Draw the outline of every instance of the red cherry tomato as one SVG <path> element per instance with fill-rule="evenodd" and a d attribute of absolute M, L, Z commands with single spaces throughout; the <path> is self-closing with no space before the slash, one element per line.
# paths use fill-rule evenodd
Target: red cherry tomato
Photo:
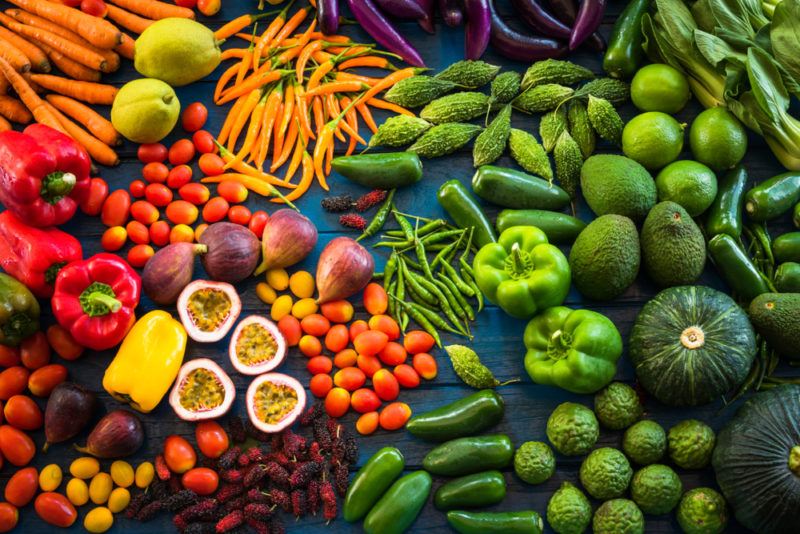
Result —
<path fill-rule="evenodd" d="M 0 344 L 0 367 L 5 368 L 17 366 L 21 365 L 20 349 L 16 347 L 8 347 Z"/>
<path fill-rule="evenodd" d="M 147 201 L 144 200 L 140 200 L 133 203 L 130 208 L 130 213 L 133 218 L 145 225 L 149 225 L 157 221 L 160 215 L 158 210 L 154 205 Z"/>
<path fill-rule="evenodd" d="M 269 214 L 262 210 L 260 210 L 253 213 L 248 224 L 248 228 L 260 239 L 262 238 L 263 232 L 266 224 L 269 219 Z"/>
<path fill-rule="evenodd" d="M 168 158 L 170 163 L 175 166 L 189 163 L 194 158 L 195 152 L 195 148 L 191 140 L 187 139 L 180 139 L 173 144 L 170 148 Z"/>
<path fill-rule="evenodd" d="M 131 201 L 129 193 L 123 189 L 118 189 L 111 193 L 104 201 L 101 211 L 101 221 L 106 227 L 122 226 L 126 223 L 130 215 Z"/>
<path fill-rule="evenodd" d="M 35 496 L 38 489 L 38 473 L 36 467 L 28 467 L 19 470 L 13 474 L 7 483 L 4 492 L 4 496 L 7 501 L 15 506 L 20 507 L 26 506 Z"/>
<path fill-rule="evenodd" d="M 204 15 L 208 17 L 216 15 L 220 11 L 221 7 L 221 0 L 197 0 L 197 9 Z"/>
<path fill-rule="evenodd" d="M 136 244 L 149 244 L 150 240 L 149 230 L 148 227 L 139 221 L 133 220 L 134 221 L 129 221 L 125 228 L 129 239 Z"/>
<path fill-rule="evenodd" d="M 169 173 L 169 169 L 163 162 L 150 162 L 145 165 L 142 170 L 142 175 L 145 180 L 150 183 L 162 183 L 166 182 Z"/>
<path fill-rule="evenodd" d="M 23 365 L 30 370 L 34 370 L 44 366 L 50 362 L 51 354 L 51 349 L 44 332 L 40 331 L 34 334 L 23 341 L 21 345 L 21 360 Z"/>
<path fill-rule="evenodd" d="M 32 439 L 24 432 L 9 425 L 0 426 L 0 451 L 5 459 L 13 465 L 20 467 L 28 464 L 34 456 L 36 452 L 36 447 Z"/>
<path fill-rule="evenodd" d="M 192 168 L 184 163 L 183 165 L 179 165 L 170 170 L 167 179 L 167 186 L 173 189 L 178 189 L 187 184 L 191 181 L 193 173 Z"/>
<path fill-rule="evenodd" d="M 168 222 L 162 220 L 152 223 L 149 229 L 150 238 L 153 244 L 160 247 L 168 244 L 169 242 L 170 233 L 171 229 Z"/>
<path fill-rule="evenodd" d="M 199 157 L 198 165 L 201 171 L 207 176 L 216 176 L 224 173 L 225 171 L 224 166 L 225 164 L 221 157 L 213 153 L 204 153 Z"/>
<path fill-rule="evenodd" d="M 163 207 L 170 203 L 173 198 L 173 194 L 169 187 L 161 183 L 151 183 L 145 187 L 145 198 L 152 204 L 157 207 Z"/>
<path fill-rule="evenodd" d="M 167 147 L 160 143 L 151 143 L 149 144 L 143 144 L 138 147 L 137 154 L 138 159 L 143 163 L 162 162 L 166 160 L 168 153 Z"/>
<path fill-rule="evenodd" d="M 105 180 L 99 177 L 91 178 L 88 194 L 80 201 L 81 211 L 87 215 L 94 216 L 100 214 L 105 201 L 108 196 L 109 192 L 108 186 Z"/>
<path fill-rule="evenodd" d="M 17 525 L 19 517 L 18 511 L 16 507 L 9 503 L 4 502 L 0 504 L 0 533 L 4 533 L 12 531 Z"/>
<path fill-rule="evenodd" d="M 219 458 L 229 447 L 229 438 L 223 427 L 215 421 L 202 421 L 197 424 L 195 431 L 196 440 L 198 447 L 202 454 L 209 458 Z"/>
<path fill-rule="evenodd" d="M 6 369 L 0 373 L 0 400 L 7 400 L 13 396 L 24 392 L 27 386 L 30 371 L 26 368 L 22 366 L 14 366 Z"/>
<path fill-rule="evenodd" d="M 30 397 L 23 395 L 15 395 L 8 400 L 3 409 L 3 414 L 7 423 L 20 430 L 30 431 L 40 429 L 43 423 L 43 415 L 41 410 L 37 404 Z"/>
<path fill-rule="evenodd" d="M 60 364 L 49 364 L 34 371 L 28 378 L 28 388 L 33 395 L 40 397 L 48 397 L 54 388 L 66 380 L 67 376 L 67 368 Z"/>
<path fill-rule="evenodd" d="M 195 132 L 201 129 L 205 124 L 208 117 L 208 110 L 201 102 L 195 102 L 188 105 L 184 110 L 181 117 L 182 126 L 185 131 L 190 132 Z M 196 4 L 196 0 L 182 0 L 187 1 Z M 195 6 L 186 6 L 190 8 Z"/>
<path fill-rule="evenodd" d="M 107 6 L 103 0 L 82 0 L 80 4 L 80 10 L 89 15 L 101 18 L 105 17 L 107 13 Z"/>
<path fill-rule="evenodd" d="M 197 130 L 192 137 L 192 141 L 198 153 L 204 154 L 207 153 L 212 153 L 216 152 L 215 140 L 212 134 L 205 130 Z"/>
<path fill-rule="evenodd" d="M 180 436 L 174 435 L 169 435 L 164 442 L 164 458 L 170 470 L 181 475 L 194 467 L 197 459 L 195 451 L 187 440 Z"/>
<path fill-rule="evenodd" d="M 45 492 L 38 495 L 34 504 L 35 511 L 40 518 L 47 523 L 57 527 L 66 528 L 72 525 L 77 518 L 77 512 L 74 507 L 64 495 L 53 492 Z"/>
<path fill-rule="evenodd" d="M 196 467 L 184 473 L 181 480 L 184 488 L 191 490 L 200 495 L 211 495 L 217 490 L 219 483 L 219 478 L 216 472 L 210 468 L 202 467 Z"/>
<path fill-rule="evenodd" d="M 127 260 L 130 265 L 136 268 L 143 268 L 149 260 L 155 253 L 154 249 L 149 244 L 137 244 L 128 251 Z"/>
<path fill-rule="evenodd" d="M 237 205 L 231 207 L 228 212 L 228 218 L 231 222 L 242 225 L 248 225 L 252 215 L 250 210 L 245 206 L 241 205 Z"/>
<path fill-rule="evenodd" d="M 213 223 L 221 220 L 226 216 L 229 209 L 229 204 L 223 197 L 214 197 L 205 204 L 202 211 L 203 220 L 208 223 Z"/>
<path fill-rule="evenodd" d="M 85 348 L 77 343 L 69 331 L 57 324 L 50 326 L 46 332 L 47 339 L 52 349 L 62 358 L 69 361 L 75 360 L 81 356 Z"/>
<path fill-rule="evenodd" d="M 210 196 L 210 190 L 203 184 L 194 182 L 196 183 L 187 183 L 178 190 L 178 194 L 182 199 L 195 205 L 201 205 L 207 202 Z"/>
<path fill-rule="evenodd" d="M 129 190 L 131 195 L 135 198 L 140 198 L 144 197 L 147 184 L 142 180 L 133 180 L 129 185 Z"/>

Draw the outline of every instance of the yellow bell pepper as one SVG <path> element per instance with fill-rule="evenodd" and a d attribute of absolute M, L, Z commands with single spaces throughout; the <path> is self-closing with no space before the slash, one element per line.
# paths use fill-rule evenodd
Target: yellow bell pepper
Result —
<path fill-rule="evenodd" d="M 187 342 L 187 334 L 181 323 L 173 318 L 168 312 L 157 310 L 146 314 L 136 322 L 124 339 L 116 356 L 106 370 L 103 380 L 103 388 L 116 399 L 143 413 L 148 413 L 156 407 L 172 385 L 182 364 Z"/>

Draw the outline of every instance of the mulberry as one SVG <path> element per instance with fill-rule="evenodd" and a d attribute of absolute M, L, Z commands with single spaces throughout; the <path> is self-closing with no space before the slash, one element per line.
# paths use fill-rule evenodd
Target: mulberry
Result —
<path fill-rule="evenodd" d="M 284 511 L 289 512 L 291 509 L 291 502 L 288 493 L 278 489 L 274 488 L 270 490 L 269 494 L 273 503 L 277 506 L 281 507 Z"/>
<path fill-rule="evenodd" d="M 252 447 L 246 451 L 246 453 L 251 463 L 263 463 L 266 455 L 263 449 L 259 447 Z"/>
<path fill-rule="evenodd" d="M 367 225 L 367 220 L 363 217 L 357 214 L 353 213 L 345 214 L 339 217 L 339 222 L 343 227 L 350 228 L 358 230 L 364 230 Z"/>
<path fill-rule="evenodd" d="M 163 505 L 164 509 L 170 512 L 176 512 L 190 505 L 195 504 L 198 500 L 198 496 L 194 491 L 188 490 L 181 490 L 164 500 Z"/>
<path fill-rule="evenodd" d="M 339 196 L 333 196 L 322 199 L 321 205 L 324 210 L 331 213 L 340 213 L 349 210 L 353 204 L 353 198 L 349 195 L 341 195 Z"/>
<path fill-rule="evenodd" d="M 263 520 L 268 518 L 274 514 L 274 508 L 264 503 L 250 503 L 245 506 L 244 511 L 246 517 L 250 518 L 254 518 L 259 520 Z"/>
<path fill-rule="evenodd" d="M 228 469 L 224 470 L 220 473 L 220 477 L 225 481 L 232 484 L 237 484 L 241 483 L 244 477 L 243 471 L 238 469 Z"/>
<path fill-rule="evenodd" d="M 243 485 L 246 487 L 252 487 L 258 484 L 266 477 L 267 473 L 265 466 L 261 464 L 255 464 L 248 470 L 243 479 Z"/>
<path fill-rule="evenodd" d="M 210 522 L 195 522 L 190 524 L 183 529 L 183 534 L 215 534 L 215 524 Z"/>
<path fill-rule="evenodd" d="M 321 452 L 321 448 L 319 443 L 315 441 L 311 443 L 308 452 L 308 457 L 309 461 L 323 463 L 325 459 Z"/>
<path fill-rule="evenodd" d="M 338 495 L 342 497 L 346 494 L 349 483 L 349 470 L 345 464 L 340 463 L 335 465 L 333 472 L 333 484 Z"/>
<path fill-rule="evenodd" d="M 306 447 L 306 439 L 300 435 L 296 434 L 289 430 L 289 431 L 284 432 L 282 439 L 282 450 L 290 457 L 298 458 Z"/>
<path fill-rule="evenodd" d="M 230 532 L 244 523 L 244 515 L 242 510 L 236 510 L 226 515 L 216 523 L 215 530 L 217 534 L 222 534 Z"/>
<path fill-rule="evenodd" d="M 324 405 L 320 402 L 316 402 L 308 409 L 303 413 L 299 419 L 300 426 L 307 426 L 312 424 L 314 420 L 318 418 L 324 414 Z"/>
<path fill-rule="evenodd" d="M 309 483 L 306 489 L 307 499 L 307 506 L 310 513 L 315 515 L 319 509 L 320 505 L 320 482 L 316 479 L 312 479 Z"/>
<path fill-rule="evenodd" d="M 186 508 L 179 513 L 177 517 L 181 517 L 188 523 L 195 521 L 206 521 L 211 520 L 216 517 L 219 509 L 218 503 L 215 499 L 207 498 L 191 506 Z"/>
<path fill-rule="evenodd" d="M 242 495 L 227 502 L 223 507 L 224 511 L 227 513 L 237 510 L 242 510 L 248 503 L 246 495 Z"/>
<path fill-rule="evenodd" d="M 329 432 L 324 418 L 314 419 L 313 426 L 313 433 L 315 441 L 318 442 L 322 450 L 330 450 L 332 446 L 332 440 L 330 432 Z"/>
<path fill-rule="evenodd" d="M 241 443 L 247 440 L 247 433 L 245 427 L 244 422 L 242 418 L 238 416 L 233 416 L 229 422 L 229 433 L 231 440 L 235 443 Z"/>
<path fill-rule="evenodd" d="M 151 501 L 151 492 L 142 492 L 134 496 L 130 501 L 125 511 L 126 518 L 132 519 L 136 516 L 141 509 Z"/>
<path fill-rule="evenodd" d="M 301 489 L 296 489 L 291 492 L 291 498 L 292 512 L 295 517 L 301 517 L 307 514 L 307 508 L 306 497 L 305 492 Z"/>
<path fill-rule="evenodd" d="M 159 480 L 166 481 L 171 477 L 171 473 L 162 454 L 155 457 L 154 465 L 156 474 Z"/>
<path fill-rule="evenodd" d="M 295 488 L 301 488 L 307 486 L 310 480 L 322 470 L 322 463 L 310 461 L 299 464 L 296 470 L 293 472 L 289 478 L 290 487 Z"/>
<path fill-rule="evenodd" d="M 321 484 L 320 491 L 320 498 L 322 502 L 323 514 L 324 518 L 329 521 L 333 519 L 338 515 L 336 496 L 333 487 L 329 481 L 326 481 Z"/>
<path fill-rule="evenodd" d="M 269 524 L 261 520 L 256 519 L 249 515 L 245 511 L 246 520 L 246 524 L 257 534 L 270 534 L 270 529 Z"/>
<path fill-rule="evenodd" d="M 237 484 L 227 484 L 222 487 L 215 495 L 216 500 L 220 503 L 224 503 L 240 495 L 244 490 L 244 486 Z"/>
<path fill-rule="evenodd" d="M 234 467 L 238 458 L 241 453 L 241 450 L 238 446 L 234 446 L 221 455 L 218 462 L 220 468 L 224 470 L 230 469 Z"/>
<path fill-rule="evenodd" d="M 374 206 L 379 204 L 386 199 L 387 193 L 385 190 L 380 190 L 376 189 L 359 197 L 355 203 L 355 209 L 359 212 L 365 212 Z"/>
<path fill-rule="evenodd" d="M 162 511 L 163 507 L 163 501 L 157 500 L 146 505 L 137 513 L 136 518 L 138 521 L 145 522 L 152 520 L 158 513 Z"/>
<path fill-rule="evenodd" d="M 249 502 L 254 503 L 270 503 L 271 501 L 268 494 L 264 493 L 258 488 L 251 488 L 247 493 L 247 497 Z"/>
<path fill-rule="evenodd" d="M 266 473 L 270 480 L 275 483 L 279 485 L 285 486 L 289 484 L 289 474 L 287 470 L 276 462 L 270 462 L 265 465 Z"/>
<path fill-rule="evenodd" d="M 255 425 L 249 420 L 245 422 L 245 427 L 247 435 L 257 441 L 263 442 L 267 443 L 270 439 L 270 434 L 262 431 L 255 427 Z"/>

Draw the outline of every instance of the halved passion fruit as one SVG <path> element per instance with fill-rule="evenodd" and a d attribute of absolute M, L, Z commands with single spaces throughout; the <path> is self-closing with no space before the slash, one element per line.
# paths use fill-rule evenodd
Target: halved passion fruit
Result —
<path fill-rule="evenodd" d="M 286 354 L 286 344 L 283 336 L 275 324 L 264 316 L 252 315 L 239 322 L 234 332 L 229 347 L 229 354 L 232 364 L 240 373 L 250 375 L 258 375 L 273 370 L 282 362 Z"/>
<path fill-rule="evenodd" d="M 279 373 L 268 373 L 256 377 L 248 388 L 246 400 L 249 418 L 255 427 L 264 432 L 271 433 L 278 432 L 290 426 L 304 410 L 306 402 L 306 395 L 302 385 L 292 377 Z"/>
<path fill-rule="evenodd" d="M 170 404 L 181 419 L 189 421 L 194 421 L 217 418 L 225 414 L 231 407 L 235 397 L 235 387 L 228 375 L 212 360 L 205 358 L 198 358 L 185 363 L 180 369 L 169 398 Z"/>
<path fill-rule="evenodd" d="M 197 280 L 187 285 L 179 296 L 177 306 L 181 320 L 189 336 L 194 340 L 200 342 L 215 342 L 224 337 L 233 325 L 241 312 L 241 301 L 234 287 L 228 283 L 203 280 Z"/>

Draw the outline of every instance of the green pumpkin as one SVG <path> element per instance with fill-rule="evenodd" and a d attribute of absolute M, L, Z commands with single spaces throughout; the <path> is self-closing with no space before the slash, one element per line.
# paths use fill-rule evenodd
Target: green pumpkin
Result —
<path fill-rule="evenodd" d="M 736 519 L 745 527 L 761 534 L 796 532 L 800 521 L 800 386 L 787 384 L 756 394 L 744 405 L 720 432 L 712 459 L 718 485 L 734 512 Z"/>
<path fill-rule="evenodd" d="M 630 356 L 639 381 L 646 391 L 665 404 L 673 406 L 694 406 L 708 403 L 730 392 L 744 381 L 749 372 L 757 351 L 754 331 L 746 314 L 728 295 L 708 287 L 698 286 L 679 286 L 663 290 L 645 305 L 637 317 L 630 338 Z"/>

